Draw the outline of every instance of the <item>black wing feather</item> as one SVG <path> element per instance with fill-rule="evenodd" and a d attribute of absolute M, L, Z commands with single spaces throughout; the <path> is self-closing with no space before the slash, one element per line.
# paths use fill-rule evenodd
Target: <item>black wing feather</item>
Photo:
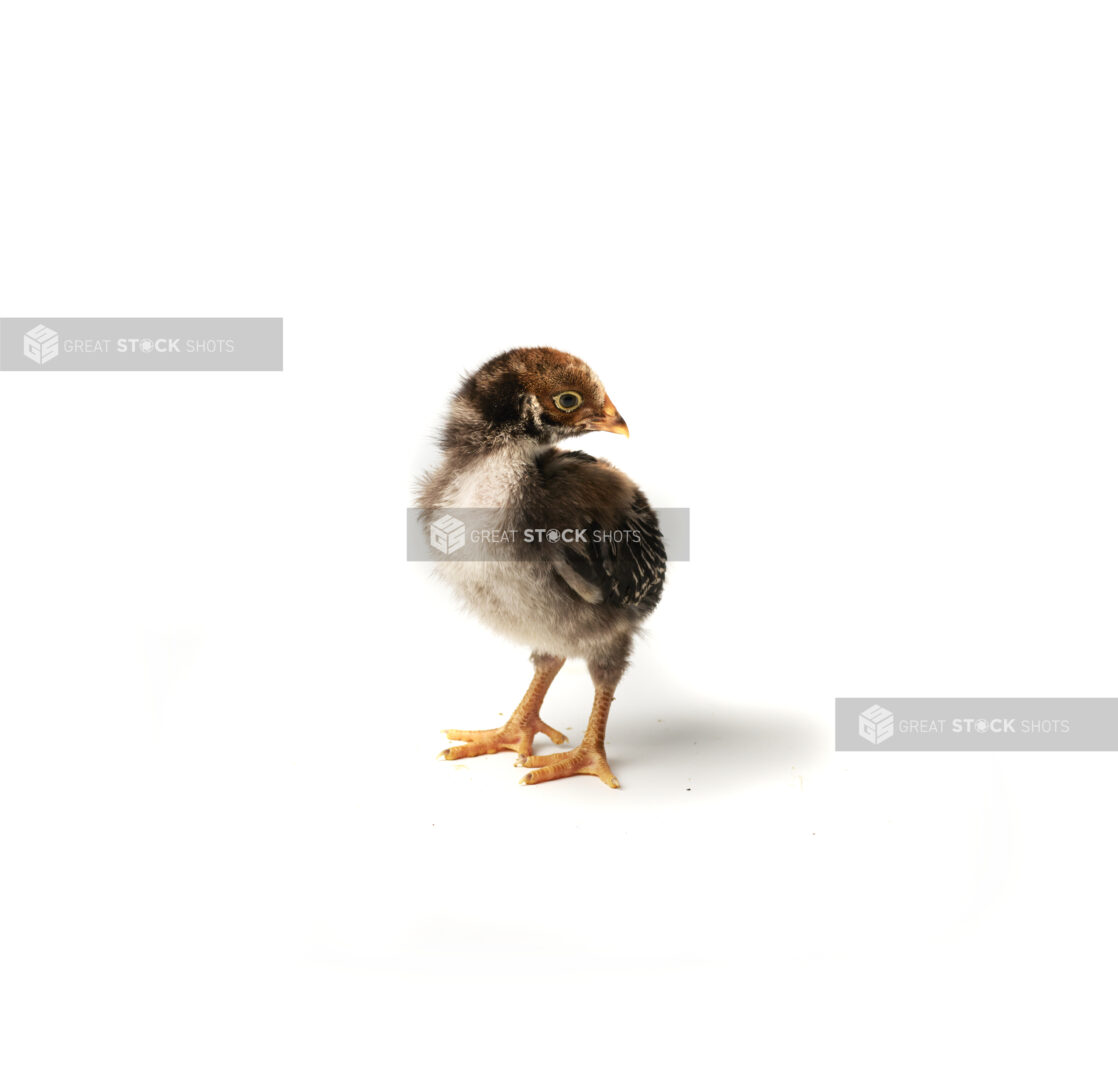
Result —
<path fill-rule="evenodd" d="M 604 602 L 615 605 L 639 607 L 644 612 L 651 612 L 660 599 L 666 573 L 667 558 L 662 536 L 656 516 L 642 493 L 638 489 L 630 506 L 623 511 L 615 525 L 606 526 L 595 520 L 587 525 L 587 542 L 563 545 L 565 560 L 578 575 L 602 591 Z"/>
<path fill-rule="evenodd" d="M 586 541 L 563 543 L 558 548 L 568 566 L 583 580 L 601 592 L 604 603 L 638 609 L 642 616 L 652 611 L 660 599 L 666 573 L 667 556 L 657 517 L 643 493 L 624 475 L 605 462 L 580 451 L 562 451 L 554 449 L 543 454 L 537 461 L 545 488 L 540 514 L 549 516 L 548 526 L 562 528 L 577 526 L 586 531 Z"/>

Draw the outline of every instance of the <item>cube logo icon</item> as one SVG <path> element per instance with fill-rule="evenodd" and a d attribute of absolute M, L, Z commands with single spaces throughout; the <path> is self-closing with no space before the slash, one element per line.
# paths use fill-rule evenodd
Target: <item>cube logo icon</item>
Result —
<path fill-rule="evenodd" d="M 59 333 L 41 324 L 24 334 L 24 342 L 23 351 L 25 356 L 41 365 L 56 357 L 59 351 Z"/>
<path fill-rule="evenodd" d="M 465 544 L 465 524 L 451 515 L 445 515 L 430 525 L 430 546 L 449 556 Z"/>
<path fill-rule="evenodd" d="M 875 704 L 862 712 L 859 716 L 859 736 L 876 745 L 882 743 L 894 735 L 894 713 L 880 706 Z"/>

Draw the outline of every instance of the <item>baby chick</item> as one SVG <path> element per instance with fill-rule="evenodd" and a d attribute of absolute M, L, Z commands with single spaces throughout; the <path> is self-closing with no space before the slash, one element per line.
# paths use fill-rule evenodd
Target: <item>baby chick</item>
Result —
<path fill-rule="evenodd" d="M 661 598 L 667 559 L 656 515 L 635 483 L 609 464 L 581 452 L 556 449 L 559 441 L 597 430 L 628 435 L 628 429 L 594 372 L 579 358 L 550 348 L 515 349 L 492 359 L 465 380 L 452 401 L 441 439 L 444 462 L 422 480 L 419 504 L 428 527 L 444 509 L 489 508 L 501 527 L 517 534 L 517 541 L 486 543 L 484 560 L 442 561 L 436 568 L 469 608 L 492 629 L 529 646 L 536 674 L 506 725 L 490 730 L 444 732 L 451 739 L 465 744 L 446 749 L 440 756 L 450 761 L 508 749 L 518 753 L 517 764 L 531 769 L 520 783 L 534 784 L 577 774 L 594 774 L 610 787 L 620 786 L 607 763 L 604 740 L 607 716 L 630 653 L 634 635 Z M 575 749 L 547 756 L 532 756 L 533 737 L 540 731 L 558 745 L 568 740 L 539 717 L 546 690 L 568 657 L 584 659 L 596 691 L 587 730 Z"/>

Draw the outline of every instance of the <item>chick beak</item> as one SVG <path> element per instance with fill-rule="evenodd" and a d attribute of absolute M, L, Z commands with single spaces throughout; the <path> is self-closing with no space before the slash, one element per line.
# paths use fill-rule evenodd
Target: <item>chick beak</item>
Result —
<path fill-rule="evenodd" d="M 608 396 L 606 395 L 601 417 L 594 424 L 594 429 L 619 434 L 629 438 L 629 431 L 627 425 Z"/>

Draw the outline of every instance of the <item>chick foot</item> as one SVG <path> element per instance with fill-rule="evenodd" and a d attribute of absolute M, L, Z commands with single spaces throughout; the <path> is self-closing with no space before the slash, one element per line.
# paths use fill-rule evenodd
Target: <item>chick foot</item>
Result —
<path fill-rule="evenodd" d="M 543 733 L 556 744 L 566 743 L 567 739 L 562 733 L 543 722 L 539 714 L 547 690 L 564 663 L 563 658 L 534 650 L 532 657 L 535 670 L 533 679 L 526 693 L 507 723 L 500 728 L 471 731 L 447 730 L 443 732 L 450 740 L 465 742 L 466 745 L 448 748 L 437 755 L 443 760 L 453 760 L 498 752 L 505 749 L 512 750 L 522 756 L 531 755 L 533 739 L 537 733 Z"/>
<path fill-rule="evenodd" d="M 605 752 L 605 728 L 610 707 L 614 699 L 613 686 L 596 683 L 595 698 L 586 732 L 581 742 L 572 750 L 557 754 L 539 756 L 521 755 L 516 762 L 518 766 L 535 769 L 520 780 L 520 784 L 531 785 L 580 774 L 595 775 L 610 788 L 618 788 L 620 784 L 609 767 Z"/>
<path fill-rule="evenodd" d="M 437 756 L 447 761 L 487 754 L 493 754 L 503 750 L 512 750 L 524 757 L 532 754 L 533 739 L 537 733 L 543 733 L 555 744 L 563 744 L 568 741 L 565 735 L 545 723 L 537 716 L 523 720 L 511 720 L 500 728 L 474 731 L 448 729 L 443 732 L 451 741 L 463 741 L 466 745 L 448 748 Z"/>
<path fill-rule="evenodd" d="M 621 786 L 609 767 L 604 749 L 581 745 L 563 753 L 538 756 L 522 756 L 517 759 L 516 765 L 536 770 L 527 773 L 519 782 L 525 785 L 531 785 L 580 774 L 595 775 L 611 789 Z"/>

